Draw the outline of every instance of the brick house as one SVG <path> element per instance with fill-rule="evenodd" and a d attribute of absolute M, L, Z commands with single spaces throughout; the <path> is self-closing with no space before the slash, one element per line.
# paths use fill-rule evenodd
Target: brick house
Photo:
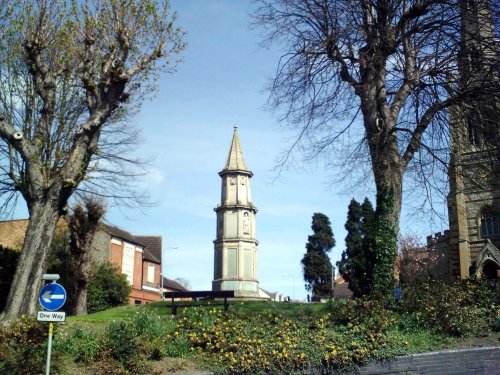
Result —
<path fill-rule="evenodd" d="M 166 291 L 178 291 L 187 290 L 176 282 L 163 277 L 163 284 L 161 279 L 162 249 L 162 236 L 136 236 L 115 226 L 102 223 L 100 228 L 96 233 L 92 247 L 92 257 L 94 262 L 108 262 L 116 266 L 126 276 L 132 288 L 129 297 L 129 303 L 137 305 L 161 300 L 161 287 Z M 21 249 L 28 223 L 27 219 L 22 220 L 0 221 L 0 245 L 14 249 Z M 67 230 L 65 222 L 61 219 L 60 230 Z"/>
<path fill-rule="evenodd" d="M 96 234 L 93 245 L 94 260 L 102 262 L 107 261 L 116 266 L 127 278 L 131 287 L 129 302 L 136 305 L 161 300 L 161 293 L 160 286 L 161 282 L 162 236 L 136 236 L 117 227 L 105 224 L 101 224 L 101 228 Z"/>

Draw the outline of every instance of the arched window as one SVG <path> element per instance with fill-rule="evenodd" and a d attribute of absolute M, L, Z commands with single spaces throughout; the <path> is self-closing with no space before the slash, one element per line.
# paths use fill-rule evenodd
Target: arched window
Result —
<path fill-rule="evenodd" d="M 493 236 L 500 236 L 500 221 L 499 212 L 495 210 L 490 206 L 486 206 L 481 209 L 480 226 L 480 236 L 483 238 L 487 238 Z"/>

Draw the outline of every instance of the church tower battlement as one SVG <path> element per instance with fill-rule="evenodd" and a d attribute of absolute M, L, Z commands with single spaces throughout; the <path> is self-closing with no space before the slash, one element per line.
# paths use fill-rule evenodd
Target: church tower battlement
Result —
<path fill-rule="evenodd" d="M 212 291 L 234 290 L 236 296 L 244 298 L 259 298 L 259 284 L 257 276 L 257 266 L 258 256 L 255 223 L 255 217 L 257 209 L 252 202 L 250 180 L 253 174 L 246 166 L 243 156 L 243 152 L 240 144 L 237 127 L 235 127 L 231 146 L 225 166 L 219 174 L 221 178 L 221 201 L 214 210 L 217 216 L 216 235 L 214 242 L 214 279 L 212 283 Z"/>

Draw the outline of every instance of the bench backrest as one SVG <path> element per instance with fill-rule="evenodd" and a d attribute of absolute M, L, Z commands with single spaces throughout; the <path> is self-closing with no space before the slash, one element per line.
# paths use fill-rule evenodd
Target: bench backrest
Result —
<path fill-rule="evenodd" d="M 181 292 L 164 292 L 163 296 L 168 299 L 183 298 L 230 298 L 234 297 L 234 291 L 185 291 Z"/>

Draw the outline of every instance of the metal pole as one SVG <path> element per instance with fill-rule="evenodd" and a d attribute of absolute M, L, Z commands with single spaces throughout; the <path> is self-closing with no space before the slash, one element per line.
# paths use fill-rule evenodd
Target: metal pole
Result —
<path fill-rule="evenodd" d="M 163 276 L 163 272 L 161 272 L 160 277 L 161 277 L 161 281 L 160 285 L 162 286 L 160 286 L 161 300 L 163 301 L 165 300 L 164 295 L 164 291 Z M 161 268 L 163 268 L 163 264 L 162 262 Z M 162 261 L 163 263 L 163 260 Z"/>
<path fill-rule="evenodd" d="M 50 371 L 51 353 L 52 344 L 53 330 L 53 323 L 49 323 L 49 330 L 48 343 L 47 354 L 46 371 L 46 375 L 50 375 Z"/>

